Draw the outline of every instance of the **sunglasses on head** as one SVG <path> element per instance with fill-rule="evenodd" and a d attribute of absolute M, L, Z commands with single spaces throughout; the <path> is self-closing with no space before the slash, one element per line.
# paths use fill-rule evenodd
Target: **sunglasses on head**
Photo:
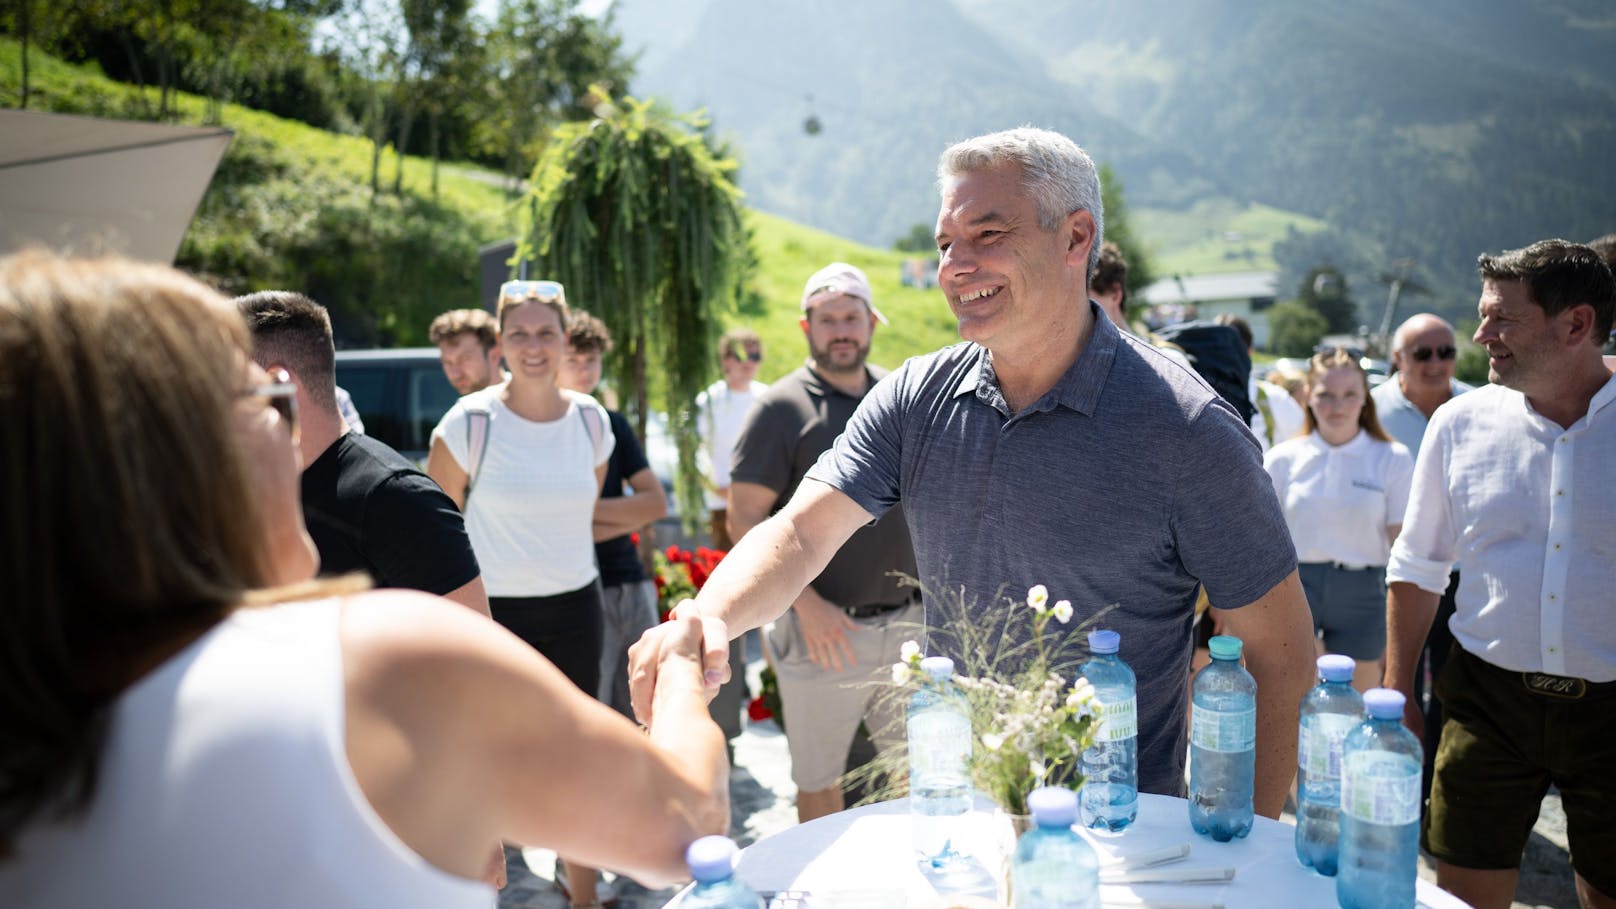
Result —
<path fill-rule="evenodd" d="M 726 352 L 725 356 L 739 361 L 744 360 L 755 363 L 760 362 L 762 355 L 760 351 L 753 350 L 743 351 L 732 351 Z"/>
<path fill-rule="evenodd" d="M 296 389 L 287 370 L 278 367 L 269 371 L 270 381 L 250 388 L 243 395 L 266 398 L 270 406 L 275 409 L 294 437 L 298 435 L 298 416 L 296 394 Z"/>
<path fill-rule="evenodd" d="M 1345 354 L 1355 360 L 1361 360 L 1364 356 L 1364 352 L 1360 349 L 1351 347 L 1337 346 L 1328 346 L 1322 345 L 1314 348 L 1314 355 L 1331 355 L 1340 352 Z"/>
<path fill-rule="evenodd" d="M 1428 361 L 1434 356 L 1443 361 L 1448 361 L 1456 358 L 1457 351 L 1454 345 L 1443 345 L 1435 348 L 1424 346 L 1417 346 L 1406 351 L 1415 361 L 1423 363 Z"/>
<path fill-rule="evenodd" d="M 543 303 L 564 302 L 564 286 L 558 282 L 546 280 L 533 281 L 523 280 L 514 280 L 501 284 L 500 295 L 502 299 L 518 300 L 531 299 Z"/>

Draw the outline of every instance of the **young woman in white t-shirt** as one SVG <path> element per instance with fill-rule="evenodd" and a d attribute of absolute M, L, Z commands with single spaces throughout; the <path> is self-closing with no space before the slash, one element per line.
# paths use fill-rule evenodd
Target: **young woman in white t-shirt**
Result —
<path fill-rule="evenodd" d="M 1414 461 L 1405 447 L 1389 438 L 1377 419 L 1365 372 L 1348 351 L 1336 349 L 1316 354 L 1309 363 L 1306 411 L 1302 433 L 1272 448 L 1263 459 L 1278 494 L 1299 560 L 1299 571 L 1323 650 L 1348 655 L 1358 661 L 1353 683 L 1360 691 L 1379 685 L 1385 641 L 1385 571 L 1391 544 L 1401 527 L 1410 489 Z"/>
<path fill-rule="evenodd" d="M 460 398 L 433 431 L 427 472 L 463 508 L 468 533 L 482 572 L 493 618 L 544 655 L 581 689 L 593 697 L 598 691 L 604 632 L 603 596 L 593 549 L 592 518 L 615 442 L 606 412 L 592 397 L 563 389 L 559 371 L 566 353 L 566 307 L 562 285 L 552 281 L 511 281 L 501 288 L 498 317 L 502 353 L 510 373 L 509 380 Z M 567 881 L 574 906 L 595 903 L 594 870 L 567 862 Z"/>

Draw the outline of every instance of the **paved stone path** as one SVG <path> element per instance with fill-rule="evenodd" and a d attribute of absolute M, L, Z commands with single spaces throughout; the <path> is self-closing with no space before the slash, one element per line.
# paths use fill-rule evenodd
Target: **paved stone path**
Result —
<path fill-rule="evenodd" d="M 735 741 L 735 763 L 730 788 L 732 814 L 730 835 L 743 846 L 795 824 L 795 788 L 789 777 L 790 764 L 784 736 L 771 720 L 760 724 L 749 724 Z M 1569 862 L 1564 816 L 1558 795 L 1552 792 L 1546 800 L 1524 857 L 1520 885 L 1512 909 L 1576 909 L 1577 903 Z M 510 883 L 500 896 L 499 909 L 568 909 L 568 902 L 552 884 L 553 853 L 545 850 L 520 851 L 507 847 Z M 620 900 L 617 909 L 659 909 L 677 890 L 650 891 L 625 878 L 618 882 Z M 1434 869 L 1422 856 L 1421 876 L 1434 881 Z M 754 690 L 761 661 L 753 663 L 749 671 Z"/>

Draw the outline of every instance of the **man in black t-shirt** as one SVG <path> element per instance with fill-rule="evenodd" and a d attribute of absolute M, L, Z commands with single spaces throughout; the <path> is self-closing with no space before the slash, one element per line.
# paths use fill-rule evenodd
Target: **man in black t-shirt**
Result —
<path fill-rule="evenodd" d="M 394 450 L 371 437 L 349 432 L 336 406 L 333 345 L 328 313 L 317 303 L 299 294 L 275 291 L 249 295 L 235 300 L 254 336 L 254 357 L 265 369 L 285 368 L 296 388 L 299 409 L 302 501 L 306 527 L 320 554 L 322 576 L 363 570 L 378 586 L 414 589 L 440 595 L 487 615 L 489 609 L 478 566 L 459 510 L 435 483 Z"/>
<path fill-rule="evenodd" d="M 602 585 L 605 625 L 598 699 L 633 720 L 628 688 L 627 648 L 658 622 L 654 584 L 648 579 L 631 536 L 667 513 L 667 498 L 631 426 L 620 412 L 607 411 L 616 443 L 593 518 L 595 550 Z M 603 354 L 612 348 L 608 329 L 598 318 L 574 307 L 567 321 L 568 348 L 559 379 L 565 389 L 592 395 L 601 380 Z M 632 494 L 624 496 L 625 485 Z"/>

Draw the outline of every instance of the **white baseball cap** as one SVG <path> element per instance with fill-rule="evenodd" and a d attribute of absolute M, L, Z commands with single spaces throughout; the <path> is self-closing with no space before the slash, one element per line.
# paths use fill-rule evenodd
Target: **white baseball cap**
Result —
<path fill-rule="evenodd" d="M 873 304 L 871 288 L 865 273 L 853 265 L 841 262 L 835 262 L 817 271 L 805 284 L 801 304 L 802 312 L 807 313 L 813 305 L 840 295 L 852 296 L 865 302 L 873 316 L 882 324 L 889 324 L 887 320 Z"/>

